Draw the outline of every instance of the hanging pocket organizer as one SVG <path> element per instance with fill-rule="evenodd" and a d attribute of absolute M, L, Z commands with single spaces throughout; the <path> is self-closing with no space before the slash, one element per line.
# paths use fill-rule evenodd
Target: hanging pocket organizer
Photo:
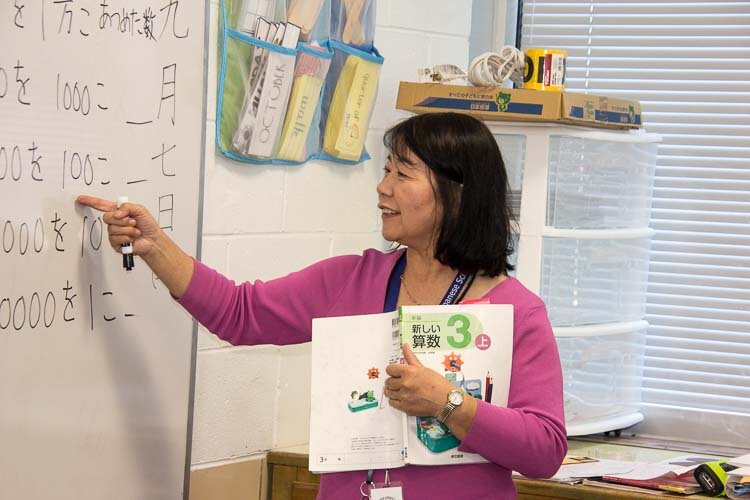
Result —
<path fill-rule="evenodd" d="M 299 42 L 295 48 L 286 48 L 232 28 L 227 19 L 238 19 L 236 0 L 222 0 L 221 59 L 217 105 L 216 142 L 221 154 L 238 161 L 260 164 L 299 164 L 311 159 L 326 159 L 354 165 L 369 158 L 364 146 L 377 88 L 377 82 L 383 59 L 374 47 L 367 51 L 337 41 Z M 330 20 L 325 18 L 317 27 L 302 26 L 303 40 L 309 32 L 319 33 L 321 25 L 328 28 Z"/>

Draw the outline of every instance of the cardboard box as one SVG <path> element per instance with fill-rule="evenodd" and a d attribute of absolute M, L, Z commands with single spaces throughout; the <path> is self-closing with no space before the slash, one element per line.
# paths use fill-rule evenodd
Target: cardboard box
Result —
<path fill-rule="evenodd" d="M 641 108 L 639 101 L 604 96 L 562 91 L 561 102 L 562 100 L 560 121 L 567 123 L 590 126 L 614 128 L 641 128 L 642 122 Z"/>
<path fill-rule="evenodd" d="M 636 101 L 618 98 L 569 92 L 558 92 L 498 87 L 483 87 L 447 85 L 436 83 L 422 83 L 400 82 L 396 108 L 421 113 L 450 111 L 469 114 L 483 120 L 550 122 L 609 128 L 641 128 L 641 105 Z"/>

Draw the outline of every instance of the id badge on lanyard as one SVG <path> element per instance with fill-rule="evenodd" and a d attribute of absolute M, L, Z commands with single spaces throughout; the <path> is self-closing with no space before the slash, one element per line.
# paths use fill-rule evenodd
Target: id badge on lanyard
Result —
<path fill-rule="evenodd" d="M 368 471 L 368 479 L 361 484 L 360 489 L 361 499 L 378 500 L 403 500 L 403 485 L 399 482 L 391 482 L 389 476 L 389 472 L 386 468 L 385 473 L 385 478 L 383 483 L 376 483 L 372 482 L 373 470 Z"/>
<path fill-rule="evenodd" d="M 403 500 L 403 490 L 401 485 L 395 486 L 395 485 L 383 487 L 376 485 L 370 490 L 369 500 Z"/>

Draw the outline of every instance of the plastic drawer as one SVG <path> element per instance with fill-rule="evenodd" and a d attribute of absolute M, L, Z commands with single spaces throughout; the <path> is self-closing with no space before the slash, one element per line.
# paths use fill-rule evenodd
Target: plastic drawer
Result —
<path fill-rule="evenodd" d="M 635 238 L 577 238 L 543 237 L 541 295 L 547 307 L 552 326 L 568 326 L 635 321 L 642 319 L 645 314 L 645 299 L 650 247 L 650 236 Z M 642 234 L 651 235 L 650 230 L 646 229 Z"/>
<path fill-rule="evenodd" d="M 563 374 L 565 416 L 568 427 L 590 424 L 636 413 L 640 410 L 646 333 L 647 323 L 643 321 L 626 324 L 632 328 L 628 331 L 614 334 L 563 337 L 556 333 Z"/>
<path fill-rule="evenodd" d="M 508 176 L 508 181 L 511 192 L 511 204 L 513 213 L 517 218 L 520 213 L 521 195 L 525 157 L 526 137 L 522 135 L 504 134 L 493 134 L 499 146 Z"/>
<path fill-rule="evenodd" d="M 650 142 L 631 142 L 562 136 L 550 136 L 549 151 L 549 171 L 547 191 L 547 211 L 546 224 L 552 227 L 578 229 L 624 228 L 647 227 L 649 223 L 657 143 Z"/>

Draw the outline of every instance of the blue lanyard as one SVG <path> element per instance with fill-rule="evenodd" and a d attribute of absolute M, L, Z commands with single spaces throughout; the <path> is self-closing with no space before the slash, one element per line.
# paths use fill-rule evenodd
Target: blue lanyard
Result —
<path fill-rule="evenodd" d="M 443 305 L 450 305 L 459 302 L 463 297 L 462 290 L 463 292 L 465 287 L 470 286 L 474 279 L 475 275 L 469 275 L 459 271 L 456 275 L 451 285 L 448 289 L 440 304 Z"/>
<path fill-rule="evenodd" d="M 406 266 L 406 251 L 399 258 L 390 275 L 386 292 L 384 307 L 384 312 L 390 312 L 395 310 L 398 300 L 401 282 L 401 278 Z M 473 281 L 475 274 L 470 274 L 458 272 L 452 283 L 449 287 L 439 305 L 449 305 L 459 302 L 463 297 L 462 292 L 466 291 Z"/>
<path fill-rule="evenodd" d="M 383 313 L 384 312 L 390 312 L 396 310 L 400 287 L 400 280 L 406 266 L 406 253 L 404 252 L 399 258 L 390 275 L 387 287 Z"/>

